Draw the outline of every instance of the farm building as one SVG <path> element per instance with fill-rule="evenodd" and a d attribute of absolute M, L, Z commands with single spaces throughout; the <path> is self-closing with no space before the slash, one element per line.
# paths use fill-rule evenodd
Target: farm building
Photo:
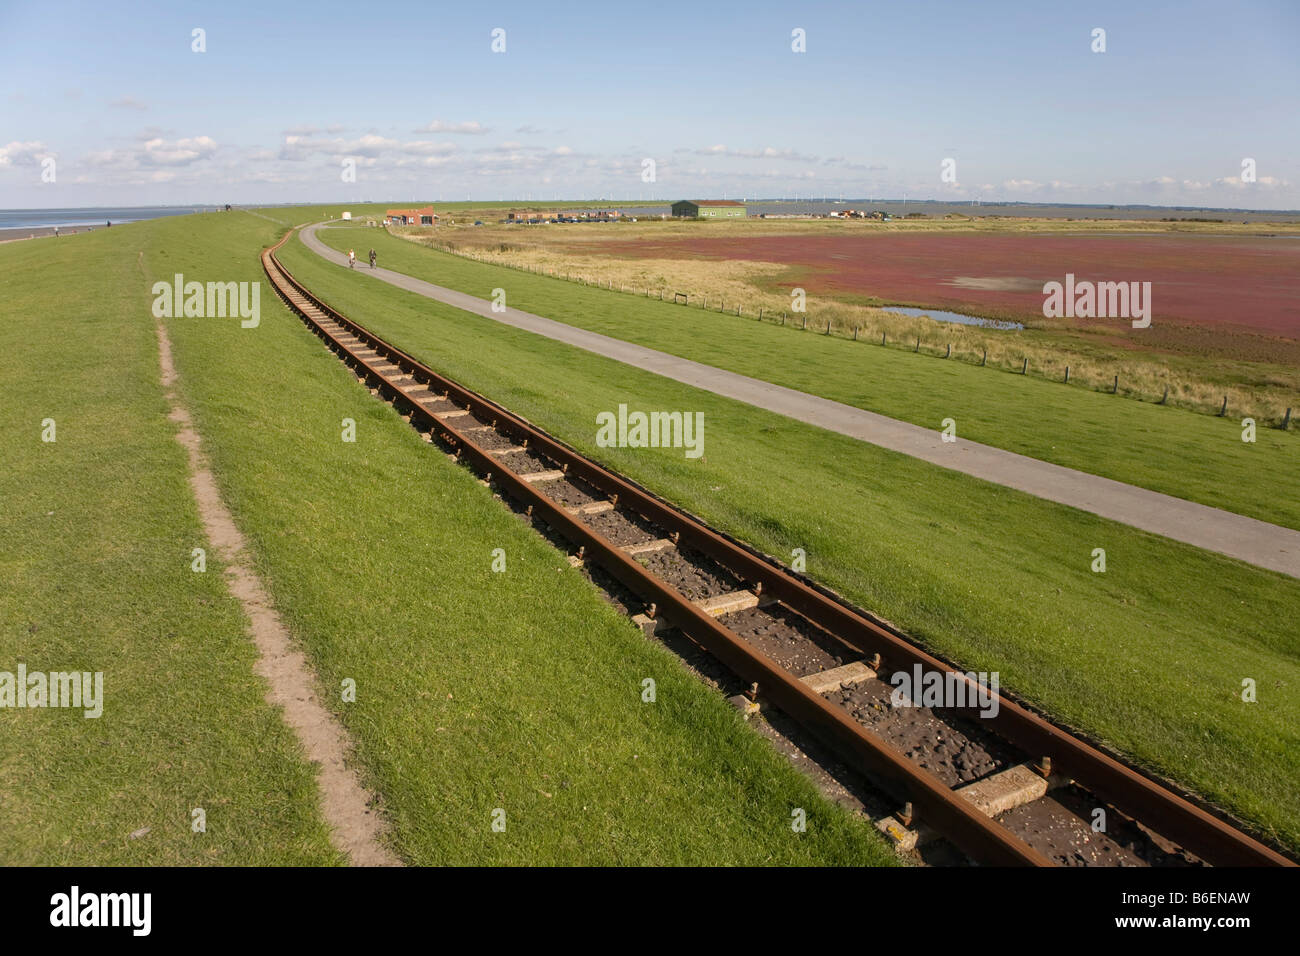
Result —
<path fill-rule="evenodd" d="M 502 222 L 509 223 L 535 224 L 546 222 L 574 223 L 581 222 L 610 222 L 620 220 L 623 216 L 622 211 L 612 210 L 546 211 L 519 211 L 511 210 Z"/>
<path fill-rule="evenodd" d="M 432 205 L 417 209 L 391 209 L 386 211 L 385 218 L 385 225 L 433 225 L 439 217 L 433 212 Z"/>
<path fill-rule="evenodd" d="M 747 214 L 747 208 L 744 203 L 726 200 L 682 200 L 672 204 L 671 209 L 673 218 L 744 218 Z"/>
<path fill-rule="evenodd" d="M 511 211 L 507 214 L 507 218 L 503 221 L 511 223 L 537 223 L 545 221 L 555 221 L 561 214 L 551 211 Z"/>

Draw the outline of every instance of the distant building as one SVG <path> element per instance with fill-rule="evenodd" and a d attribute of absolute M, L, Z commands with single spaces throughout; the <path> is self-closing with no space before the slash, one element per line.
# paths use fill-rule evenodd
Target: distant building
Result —
<path fill-rule="evenodd" d="M 591 222 L 613 222 L 623 218 L 623 212 L 615 210 L 589 210 L 563 211 L 511 210 L 502 222 L 513 224 L 566 223 Z"/>
<path fill-rule="evenodd" d="M 351 211 L 343 211 L 340 217 L 344 220 L 351 220 L 352 216 Z"/>
<path fill-rule="evenodd" d="M 671 209 L 673 218 L 744 218 L 747 214 L 747 208 L 744 203 L 726 200 L 700 200 L 696 201 L 682 200 L 672 204 Z"/>
<path fill-rule="evenodd" d="M 555 221 L 561 214 L 551 211 L 538 211 L 532 210 L 518 211 L 512 210 L 507 215 L 506 222 L 517 223 L 535 223 Z"/>
<path fill-rule="evenodd" d="M 391 209 L 386 211 L 385 218 L 385 225 L 433 225 L 439 217 L 434 213 L 432 205 L 417 209 Z"/>

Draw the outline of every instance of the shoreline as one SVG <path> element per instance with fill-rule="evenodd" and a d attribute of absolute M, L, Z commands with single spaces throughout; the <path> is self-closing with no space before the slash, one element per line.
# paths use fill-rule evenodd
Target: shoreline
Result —
<path fill-rule="evenodd" d="M 33 227 L 18 227 L 0 228 L 0 243 L 55 236 L 54 226 L 35 226 Z M 101 229 L 106 227 L 101 225 L 83 225 L 81 226 L 58 226 L 60 237 Z"/>

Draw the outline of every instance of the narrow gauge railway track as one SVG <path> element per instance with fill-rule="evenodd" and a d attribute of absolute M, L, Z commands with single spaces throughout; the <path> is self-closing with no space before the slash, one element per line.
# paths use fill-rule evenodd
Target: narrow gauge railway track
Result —
<path fill-rule="evenodd" d="M 598 567 L 644 604 L 635 619 L 648 634 L 673 626 L 744 681 L 760 696 L 905 805 L 893 818 L 876 825 L 906 848 L 925 836 L 941 836 L 977 862 L 996 865 L 1054 865 L 1048 853 L 994 817 L 1046 797 L 1048 790 L 1064 785 L 1081 789 L 1201 861 L 1213 865 L 1294 865 L 1287 858 L 1196 804 L 1000 694 L 995 715 L 979 717 L 978 689 L 966 675 L 913 645 L 904 636 L 568 447 L 497 404 L 447 379 L 326 305 L 282 267 L 274 254 L 293 233 L 262 253 L 264 269 L 278 294 L 358 375 L 432 441 L 439 440 L 499 492 L 578 549 L 577 559 Z M 968 689 L 966 706 L 944 708 L 956 718 L 938 735 L 997 738 L 961 774 L 933 772 L 886 742 L 887 731 L 873 731 L 870 710 L 885 713 L 879 702 L 852 698 L 859 689 L 879 682 L 876 675 L 917 669 Z M 792 623 L 808 649 L 800 662 L 754 636 L 766 629 L 727 626 L 762 612 Z"/>

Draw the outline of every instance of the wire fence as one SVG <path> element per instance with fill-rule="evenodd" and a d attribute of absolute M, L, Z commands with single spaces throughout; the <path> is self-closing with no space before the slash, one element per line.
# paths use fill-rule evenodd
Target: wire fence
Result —
<path fill-rule="evenodd" d="M 822 335 L 889 348 L 940 359 L 960 361 L 967 364 L 1160 405 L 1165 405 L 1226 418 L 1230 409 L 1229 394 L 1223 394 L 1216 407 L 1194 398 L 1174 394 L 1172 403 L 1170 384 L 1165 383 L 1158 398 L 1152 392 L 1121 382 L 1121 374 L 1108 370 L 1102 373 L 1095 369 L 1089 374 L 1075 367 L 1073 377 L 1069 363 L 1036 363 L 1031 369 L 1030 356 L 1022 355 L 1019 362 L 997 361 L 990 365 L 987 348 L 954 351 L 951 342 L 945 340 L 941 346 L 916 335 L 910 344 L 900 337 L 890 340 L 888 330 L 862 322 L 842 322 L 837 329 L 834 318 L 818 319 L 806 311 L 778 310 L 741 304 L 727 305 L 724 295 L 629 286 L 579 273 L 512 262 L 461 250 L 453 246 L 430 242 L 430 247 L 451 255 L 481 263 L 611 291 L 653 299 L 685 308 L 693 308 Z M 1263 414 L 1263 423 L 1288 431 L 1293 408 L 1287 406 L 1284 414 Z"/>

